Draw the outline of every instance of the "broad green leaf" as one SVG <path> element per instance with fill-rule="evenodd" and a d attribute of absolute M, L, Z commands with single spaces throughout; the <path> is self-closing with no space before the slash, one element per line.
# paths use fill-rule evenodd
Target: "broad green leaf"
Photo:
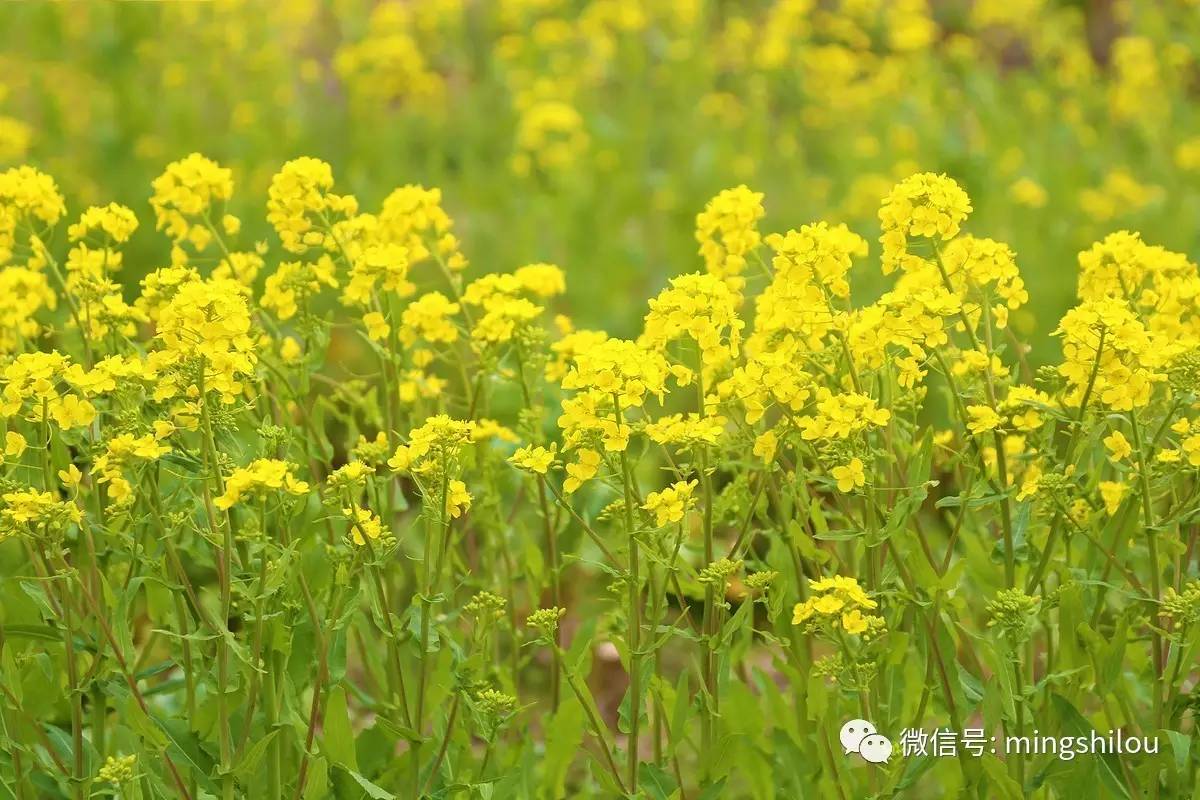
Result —
<path fill-rule="evenodd" d="M 314 757 L 310 759 L 307 781 L 304 792 L 304 800 L 328 800 L 329 796 L 328 763 L 323 757 Z"/>
<path fill-rule="evenodd" d="M 1025 794 L 1020 785 L 1008 774 L 1006 765 L 993 755 L 985 753 L 981 760 L 983 772 L 987 777 L 988 797 L 997 800 L 1024 800 Z"/>
<path fill-rule="evenodd" d="M 354 736 L 350 723 L 344 686 L 338 685 L 330 690 L 326 705 L 322 738 L 322 751 L 332 763 L 343 767 L 350 771 L 358 770 Z"/>
<path fill-rule="evenodd" d="M 245 782 L 255 773 L 263 757 L 278 735 L 280 731 L 274 730 L 259 738 L 255 742 L 245 753 L 239 763 L 235 766 L 234 770 L 240 781 Z"/>
<path fill-rule="evenodd" d="M 1059 718 L 1065 735 L 1090 738 L 1095 729 L 1066 698 L 1056 693 L 1050 693 L 1051 704 Z M 1099 775 L 1106 788 L 1115 796 L 1128 799 L 1130 796 L 1121 773 L 1118 756 L 1111 754 L 1090 754 L 1088 759 L 1097 769 Z"/>
<path fill-rule="evenodd" d="M 643 791 L 653 800 L 668 800 L 674 795 L 678 788 L 678 784 L 674 777 L 660 767 L 652 763 L 642 762 L 639 766 L 639 775 Z"/>
<path fill-rule="evenodd" d="M 373 783 L 369 780 L 354 770 L 346 769 L 345 772 L 352 779 L 363 789 L 367 796 L 373 800 L 395 800 L 396 796 Z"/>
<path fill-rule="evenodd" d="M 1164 729 L 1160 733 L 1165 734 L 1171 744 L 1175 773 L 1178 779 L 1185 779 L 1189 773 L 1188 767 L 1191 751 L 1192 738 L 1178 731 Z"/>
<path fill-rule="evenodd" d="M 564 698 L 547 727 L 545 736 L 546 748 L 541 764 L 542 770 L 541 796 L 547 800 L 559 800 L 566 797 L 565 781 L 572 762 L 583 741 L 586 721 L 583 708 L 573 696 Z"/>

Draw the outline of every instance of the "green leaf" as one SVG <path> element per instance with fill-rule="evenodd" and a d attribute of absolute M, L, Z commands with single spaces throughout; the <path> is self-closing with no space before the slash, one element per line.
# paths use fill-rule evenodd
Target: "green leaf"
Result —
<path fill-rule="evenodd" d="M 23 639 L 28 639 L 55 642 L 63 642 L 63 635 L 53 628 L 43 625 L 6 625 L 5 630 L 5 635 L 10 638 Z"/>
<path fill-rule="evenodd" d="M 668 800 L 678 790 L 678 785 L 673 776 L 668 773 L 660 767 L 654 764 L 643 762 L 639 766 L 639 774 L 643 790 L 653 800 Z"/>
<path fill-rule="evenodd" d="M 815 538 L 823 541 L 846 541 L 860 539 L 863 535 L 863 531 L 859 529 L 840 529 L 836 530 L 825 530 L 815 534 Z"/>
<path fill-rule="evenodd" d="M 1062 723 L 1064 732 L 1069 736 L 1090 738 L 1095 729 L 1067 699 L 1057 693 L 1051 693 L 1050 697 L 1052 704 Z M 1112 754 L 1092 754 L 1091 760 L 1097 767 L 1101 779 L 1110 792 L 1119 797 L 1130 799 L 1129 793 L 1122 777 L 1117 757 Z"/>
<path fill-rule="evenodd" d="M 319 757 L 315 757 L 310 760 L 308 776 L 304 794 L 304 800 L 327 800 L 329 796 L 328 765 L 326 759 Z"/>
<path fill-rule="evenodd" d="M 901 777 L 894 790 L 898 793 L 912 786 L 927 772 L 938 763 L 934 756 L 917 754 L 917 756 L 907 759 L 905 763 L 905 767 Z"/>
<path fill-rule="evenodd" d="M 373 800 L 395 800 L 395 795 L 378 786 L 354 770 L 346 769 L 345 771 L 366 793 Z"/>
<path fill-rule="evenodd" d="M 822 677 L 815 675 L 809 675 L 807 683 L 808 719 L 815 722 L 819 721 L 825 714 L 828 707 L 830 693 L 826 687 Z"/>
<path fill-rule="evenodd" d="M 632 697 L 632 686 L 626 691 L 618 709 L 618 729 L 623 732 L 628 733 L 631 728 L 632 710 L 632 703 L 636 700 L 639 716 L 644 725 L 647 718 L 647 710 L 645 700 L 646 695 L 654 668 L 654 659 L 642 659 L 639 669 L 640 677 L 639 686 L 640 692 L 636 699 Z"/>
<path fill-rule="evenodd" d="M 1025 795 L 1020 784 L 1008 775 L 1006 765 L 993 755 L 985 754 L 982 759 L 982 769 L 988 780 L 988 797 L 994 800 L 1024 800 Z"/>
<path fill-rule="evenodd" d="M 573 696 L 563 700 L 547 727 L 545 736 L 546 748 L 542 760 L 542 781 L 541 785 L 542 797 L 557 800 L 566 796 L 565 781 L 575 755 L 582 743 L 585 730 L 585 717 L 583 708 Z"/>
<path fill-rule="evenodd" d="M 868 541 L 869 546 L 876 546 L 904 529 L 909 520 L 920 508 L 928 497 L 928 484 L 920 483 L 913 489 L 902 496 L 893 506 L 887 517 L 886 523 L 882 528 L 871 535 Z"/>
<path fill-rule="evenodd" d="M 1192 738 L 1178 731 L 1163 729 L 1162 733 L 1166 735 L 1172 747 L 1176 775 L 1183 780 L 1188 774 L 1188 763 L 1190 759 L 1191 743 Z"/>
<path fill-rule="evenodd" d="M 357 770 L 357 761 L 354 736 L 351 728 L 344 686 L 339 685 L 330 689 L 324 721 L 324 729 L 322 739 L 322 750 L 329 758 L 331 762 L 352 771 Z"/>
<path fill-rule="evenodd" d="M 688 670 L 681 670 L 679 678 L 675 688 L 674 704 L 671 716 L 669 735 L 671 754 L 675 753 L 684 736 L 688 719 L 692 708 L 689 675 Z"/>
<path fill-rule="evenodd" d="M 410 742 L 420 742 L 426 740 L 415 729 L 398 723 L 382 716 L 375 717 L 375 726 L 386 732 L 393 737 L 397 739 L 403 739 Z"/>
<path fill-rule="evenodd" d="M 828 552 L 819 548 L 813 539 L 795 519 L 788 522 L 788 531 L 792 540 L 805 560 L 821 564 L 825 563 L 830 557 Z"/>
<path fill-rule="evenodd" d="M 821 502 L 819 498 L 814 497 L 810 504 L 809 512 L 817 538 L 821 538 L 821 535 L 828 532 L 828 525 L 821 507 Z"/>
<path fill-rule="evenodd" d="M 719 780 L 704 787 L 697 800 L 716 800 L 723 797 L 723 793 L 726 781 L 726 777 Z"/>
<path fill-rule="evenodd" d="M 279 730 L 274 730 L 261 738 L 256 740 L 253 746 L 248 749 L 234 769 L 236 776 L 243 782 L 247 782 L 256 771 L 260 762 L 273 741 L 279 734 Z"/>
<path fill-rule="evenodd" d="M 977 704 L 981 702 L 984 696 L 984 687 L 982 682 L 967 670 L 964 669 L 959 671 L 959 678 L 961 687 L 968 701 L 972 704 Z"/>
<path fill-rule="evenodd" d="M 909 462 L 906 477 L 907 483 L 913 487 L 927 480 L 932 473 L 932 448 L 933 438 L 931 429 L 927 429 L 922 438 L 920 446 L 913 458 Z"/>

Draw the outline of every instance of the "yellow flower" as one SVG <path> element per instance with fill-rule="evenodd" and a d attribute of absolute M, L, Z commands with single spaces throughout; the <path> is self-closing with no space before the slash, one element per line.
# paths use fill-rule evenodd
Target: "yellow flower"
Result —
<path fill-rule="evenodd" d="M 594 477 L 598 470 L 602 460 L 601 454 L 597 451 L 589 449 L 583 449 L 576 452 L 576 462 L 566 465 L 567 477 L 564 482 L 564 492 L 571 495 L 585 482 Z"/>
<path fill-rule="evenodd" d="M 299 362 L 303 356 L 303 351 L 299 342 L 293 337 L 285 337 L 279 348 L 279 353 L 281 360 L 288 364 L 294 364 Z"/>
<path fill-rule="evenodd" d="M 403 247 L 393 244 L 367 246 L 355 257 L 349 273 L 349 279 L 342 295 L 342 301 L 348 305 L 363 307 L 369 305 L 379 291 L 390 292 L 401 297 L 407 297 L 415 291 L 415 287 L 407 278 L 410 266 L 409 254 Z"/>
<path fill-rule="evenodd" d="M 863 462 L 858 457 L 854 457 L 847 464 L 836 467 L 831 470 L 831 475 L 837 482 L 838 491 L 845 493 L 853 491 L 857 487 L 865 486 L 865 476 Z"/>
<path fill-rule="evenodd" d="M 363 317 L 363 321 L 366 327 L 368 337 L 373 341 L 381 341 L 387 338 L 390 333 L 391 329 L 383 314 L 375 311 L 367 313 Z"/>
<path fill-rule="evenodd" d="M 858 609 L 852 609 L 842 614 L 841 621 L 843 629 L 848 633 L 857 635 L 868 629 L 867 621 Z"/>
<path fill-rule="evenodd" d="M 357 203 L 352 196 L 337 196 L 331 192 L 334 182 L 331 168 L 327 163 L 311 157 L 302 157 L 287 162 L 272 179 L 268 190 L 267 221 L 274 227 L 282 242 L 284 249 L 293 253 L 303 253 L 313 246 L 333 250 L 338 247 L 329 230 L 324 229 L 323 214 L 352 215 L 357 212 Z"/>
<path fill-rule="evenodd" d="M 137 759 L 136 753 L 125 756 L 108 756 L 105 762 L 97 772 L 97 777 L 100 781 L 110 783 L 118 786 L 133 780 L 135 776 L 135 770 Z"/>
<path fill-rule="evenodd" d="M 891 418 L 891 411 L 877 407 L 875 399 L 860 393 L 834 394 L 823 388 L 818 394 L 817 414 L 799 417 L 797 421 L 801 428 L 801 437 L 807 441 L 822 439 L 844 439 L 869 428 L 887 425 Z"/>
<path fill-rule="evenodd" d="M 516 450 L 507 461 L 520 469 L 542 475 L 546 474 L 555 456 L 557 445 L 552 445 L 550 449 L 539 446 L 527 446 Z"/>
<path fill-rule="evenodd" d="M 824 594 L 814 602 L 814 609 L 819 613 L 825 615 L 832 615 L 841 611 L 845 605 L 845 601 L 839 596 L 832 594 Z"/>
<path fill-rule="evenodd" d="M 342 508 L 342 513 L 351 523 L 350 530 L 352 541 L 359 546 L 365 546 L 367 539 L 378 540 L 384 531 L 381 519 L 366 508 Z"/>
<path fill-rule="evenodd" d="M 1037 182 L 1027 177 L 1022 177 L 1013 182 L 1009 188 L 1009 197 L 1016 203 L 1035 209 L 1043 208 L 1047 204 L 1048 198 L 1046 190 Z"/>
<path fill-rule="evenodd" d="M 215 205 L 229 200 L 233 192 L 232 172 L 196 152 L 182 159 L 168 164 L 163 174 L 153 181 L 153 195 L 150 201 L 155 213 L 157 230 L 164 230 L 176 243 L 189 241 L 201 251 L 212 236 L 203 219 Z"/>
<path fill-rule="evenodd" d="M 645 431 L 651 440 L 659 444 L 674 444 L 692 446 L 704 444 L 715 445 L 724 431 L 726 422 L 725 418 L 718 416 L 702 417 L 694 412 L 686 416 L 679 414 L 664 417 L 657 421 L 646 425 Z"/>
<path fill-rule="evenodd" d="M 82 479 L 82 472 L 73 464 L 69 464 L 66 470 L 59 470 L 57 474 L 64 486 L 74 489 L 79 485 Z"/>
<path fill-rule="evenodd" d="M 1159 343 L 1123 297 L 1104 296 L 1097 299 L 1086 300 L 1065 314 L 1054 333 L 1062 338 L 1063 362 L 1057 369 L 1069 386 L 1063 402 L 1077 408 L 1087 391 L 1092 391 L 1091 399 L 1113 411 L 1128 411 L 1149 404 L 1154 385 L 1167 378 L 1160 370 L 1166 349 L 1164 341 Z M 1099 272 L 1092 281 L 1081 274 L 1080 287 L 1090 282 L 1092 290 L 1110 281 Z M 1127 280 L 1112 270 L 1116 286 Z M 1086 258 L 1102 258 L 1103 252 L 1096 252 Z M 1112 265 L 1111 255 L 1100 260 Z M 1081 254 L 1081 265 L 1086 257 Z"/>
<path fill-rule="evenodd" d="M 451 302 L 446 296 L 438 292 L 429 292 L 408 305 L 401 314 L 401 341 L 410 346 L 420 339 L 432 343 L 449 343 L 457 340 L 459 332 L 452 319 L 460 310 L 459 304 Z"/>
<path fill-rule="evenodd" d="M 561 268 L 555 265 L 546 263 L 535 263 L 518 268 L 512 275 L 525 290 L 543 298 L 549 298 L 566 292 L 565 276 Z"/>
<path fill-rule="evenodd" d="M 540 317 L 544 309 L 524 298 L 499 298 L 488 303 L 484 315 L 476 323 L 471 332 L 472 338 L 476 341 L 486 345 L 495 345 L 511 341 L 518 330 L 524 329 L 532 322 Z"/>
<path fill-rule="evenodd" d="M 762 204 L 763 194 L 751 191 L 745 184 L 722 191 L 708 202 L 703 211 L 697 215 L 695 234 L 707 272 L 723 280 L 735 291 L 740 291 L 745 283 L 743 276 L 748 256 L 762 241 L 756 224 L 766 214 Z"/>
<path fill-rule="evenodd" d="M 8 534 L 23 531 L 34 533 L 50 529 L 61 528 L 72 523 L 79 523 L 82 518 L 81 512 L 74 502 L 61 500 L 56 493 L 28 489 L 6 493 L 0 496 L 4 506 L 0 509 L 0 539 L 5 538 Z"/>
<path fill-rule="evenodd" d="M 428 417 L 424 423 L 410 432 L 408 444 L 399 446 L 387 464 L 395 472 L 410 472 L 422 475 L 439 476 L 445 471 L 455 469 L 462 447 L 474 440 L 475 423 L 457 420 L 443 414 Z"/>
<path fill-rule="evenodd" d="M 218 508 L 227 509 L 240 502 L 248 495 L 264 493 L 268 491 L 282 491 L 294 495 L 301 495 L 308 492 L 308 484 L 295 478 L 292 466 L 286 462 L 274 459 L 258 459 L 246 467 L 239 467 L 226 477 L 224 494 L 215 499 L 214 503 Z"/>
<path fill-rule="evenodd" d="M 769 430 L 755 437 L 752 454 L 759 458 L 765 463 L 770 464 L 774 459 L 778 443 L 778 438 L 774 431 Z"/>
<path fill-rule="evenodd" d="M 447 485 L 445 507 L 445 512 L 452 518 L 458 518 L 471 507 L 472 497 L 468 492 L 464 483 L 460 480 L 450 480 Z"/>
<path fill-rule="evenodd" d="M 1109 452 L 1109 458 L 1115 462 L 1123 460 L 1129 456 L 1132 452 L 1132 447 L 1120 431 L 1115 431 L 1109 436 L 1104 438 L 1103 442 Z"/>
<path fill-rule="evenodd" d="M 804 603 L 796 605 L 793 611 L 793 624 L 809 623 L 812 630 L 829 632 L 839 627 L 850 634 L 873 638 L 884 631 L 885 623 L 882 617 L 864 613 L 877 608 L 878 604 L 868 596 L 854 578 L 836 575 L 808 582 L 812 594 Z"/>
<path fill-rule="evenodd" d="M 131 209 L 115 203 L 103 207 L 93 206 L 84 211 L 78 222 L 68 227 L 68 237 L 73 243 L 88 237 L 94 230 L 102 233 L 107 241 L 114 243 L 123 243 L 128 241 L 138 226 L 137 218 Z"/>
<path fill-rule="evenodd" d="M 282 262 L 275 272 L 266 279 L 263 294 L 260 302 L 263 308 L 269 310 L 280 320 L 288 320 L 295 316 L 309 298 L 318 294 L 323 287 L 337 288 L 338 282 L 334 275 L 334 264 L 328 255 L 323 255 L 314 262 Z"/>
<path fill-rule="evenodd" d="M 29 166 L 22 166 L 9 169 L 0 174 L 0 207 L 8 207 L 19 217 L 40 221 L 38 227 L 54 226 L 65 212 L 65 203 L 52 177 Z M 0 229 L 12 226 L 7 219 L 0 225 Z"/>
<path fill-rule="evenodd" d="M 907 253 L 908 238 L 914 236 L 947 240 L 957 235 L 960 225 L 972 211 L 969 198 L 957 183 L 948 176 L 921 172 L 899 182 L 884 200 L 879 211 L 882 233 L 882 266 L 885 274 L 892 272 L 898 266 L 908 269 L 915 259 Z"/>
<path fill-rule="evenodd" d="M 521 439 L 510 429 L 493 419 L 481 418 L 475 421 L 471 433 L 472 440 L 478 442 L 494 438 L 504 442 L 517 443 Z"/>
<path fill-rule="evenodd" d="M 251 337 L 251 318 L 243 287 L 235 281 L 214 279 L 184 283 L 161 311 L 156 332 L 163 348 L 152 355 L 165 370 L 194 359 L 201 360 L 206 365 L 204 385 L 205 391 L 219 392 L 224 402 L 231 403 L 243 391 L 242 378 L 252 374 L 257 360 L 255 341 Z M 169 398 L 178 388 L 169 381 L 161 389 Z"/>
<path fill-rule="evenodd" d="M 90 425 L 95 418 L 96 414 L 95 407 L 88 401 L 74 394 L 70 394 L 50 401 L 47 407 L 50 415 L 63 430 Z"/>
<path fill-rule="evenodd" d="M 458 248 L 458 241 L 450 231 L 454 223 L 442 207 L 442 195 L 440 189 L 411 184 L 396 189 L 384 200 L 378 218 L 379 230 L 386 240 L 400 245 L 406 249 L 410 266 L 419 264 L 432 256 L 431 244 L 448 269 L 457 272 L 467 268 L 467 261 Z"/>
<path fill-rule="evenodd" d="M 1099 490 L 1105 506 L 1106 513 L 1111 517 L 1118 510 L 1125 495 L 1127 488 L 1125 483 L 1113 481 L 1102 481 L 1099 485 Z"/>
<path fill-rule="evenodd" d="M 847 278 L 854 256 L 866 256 L 868 249 L 867 242 L 844 225 L 831 226 L 823 221 L 781 234 L 772 234 L 766 237 L 765 242 L 775 253 L 771 262 L 776 280 L 794 287 L 822 287 L 835 297 L 848 298 L 851 288 Z M 806 294 L 815 304 L 822 305 L 820 292 Z"/>
<path fill-rule="evenodd" d="M 24 436 L 19 433 L 12 431 L 8 431 L 5 435 L 5 442 L 4 455 L 19 459 L 24 452 L 27 446 L 27 442 Z"/>
<path fill-rule="evenodd" d="M 742 299 L 721 278 L 710 274 L 688 274 L 671 279 L 670 286 L 649 302 L 649 313 L 645 316 L 643 342 L 661 350 L 676 339 L 687 338 L 695 342 L 700 349 L 707 363 L 719 363 L 728 357 L 737 357 L 744 323 L 738 318 L 737 311 Z"/>
<path fill-rule="evenodd" d="M 967 426 L 971 433 L 977 435 L 997 429 L 1002 421 L 999 415 L 992 407 L 985 405 L 971 405 L 966 408 L 969 418 Z"/>
<path fill-rule="evenodd" d="M 681 521 L 691 503 L 693 490 L 697 484 L 696 479 L 689 482 L 680 481 L 675 483 L 659 492 L 652 492 L 648 494 L 642 508 L 655 514 L 655 524 L 660 527 L 669 523 Z"/>
<path fill-rule="evenodd" d="M 512 160 L 513 171 L 522 176 L 530 174 L 534 167 L 547 172 L 556 172 L 566 169 L 587 149 L 589 139 L 582 115 L 570 104 L 556 100 L 540 100 L 523 109 L 518 121 L 515 139 L 516 152 Z"/>
<path fill-rule="evenodd" d="M 1180 461 L 1182 457 L 1182 453 L 1177 449 L 1168 449 L 1159 451 L 1156 456 L 1156 460 L 1161 463 L 1176 463 Z"/>

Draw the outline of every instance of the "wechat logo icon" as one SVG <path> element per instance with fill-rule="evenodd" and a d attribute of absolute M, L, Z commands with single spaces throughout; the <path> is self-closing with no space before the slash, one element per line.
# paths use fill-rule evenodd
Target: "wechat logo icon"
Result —
<path fill-rule="evenodd" d="M 883 764 L 889 760 L 893 747 L 890 740 L 878 733 L 876 727 L 871 722 L 861 719 L 853 719 L 843 724 L 839 734 L 839 739 L 845 754 L 857 753 L 866 761 L 873 764 Z"/>

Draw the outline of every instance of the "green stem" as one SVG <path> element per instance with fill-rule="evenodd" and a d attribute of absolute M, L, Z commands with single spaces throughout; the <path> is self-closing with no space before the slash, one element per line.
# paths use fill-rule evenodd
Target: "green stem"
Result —
<path fill-rule="evenodd" d="M 72 792 L 76 800 L 81 800 L 85 797 L 84 788 L 84 767 L 82 695 L 79 684 L 78 668 L 74 645 L 73 602 L 64 588 L 61 604 L 64 627 L 64 641 L 69 693 L 70 697 L 73 762 Z"/>
<path fill-rule="evenodd" d="M 221 526 L 218 522 L 212 498 L 211 480 L 219 493 L 224 494 L 223 481 L 216 455 L 216 448 L 205 388 L 207 363 L 201 359 L 198 385 L 202 428 L 203 458 L 207 478 L 202 482 L 204 505 L 211 534 L 223 542 L 218 549 L 218 575 L 220 583 L 221 623 L 224 630 L 218 637 L 216 645 L 218 690 L 217 703 L 222 800 L 234 800 L 233 752 L 231 722 L 227 695 L 229 683 L 229 658 L 227 637 L 234 636 L 228 625 L 232 602 L 231 566 L 234 544 L 231 524 Z"/>
<path fill-rule="evenodd" d="M 1143 440 L 1136 414 L 1131 410 L 1128 415 L 1130 420 L 1139 466 L 1138 474 L 1141 487 L 1143 517 L 1150 564 L 1150 587 L 1153 600 L 1157 607 L 1162 602 L 1161 569 L 1153 511 L 1146 451 L 1143 448 Z M 1158 628 L 1152 625 L 1151 632 L 1152 653 L 1156 680 L 1152 682 L 1154 719 L 1156 728 L 1161 728 L 1163 721 L 1163 696 L 1161 683 L 1164 673 L 1162 638 Z"/>
<path fill-rule="evenodd" d="M 431 632 L 431 600 L 435 588 L 434 583 L 436 577 L 433 556 L 441 551 L 441 544 L 435 546 L 434 536 L 426 536 L 423 563 L 423 582 L 421 598 L 420 645 L 416 711 L 414 726 L 418 736 L 413 745 L 413 792 L 419 794 L 420 774 L 420 753 L 423 742 L 424 715 L 429 661 L 428 649 Z M 443 457 L 441 464 L 441 480 L 437 532 L 448 539 L 449 527 L 447 509 L 448 488 L 449 484 L 448 465 Z"/>
<path fill-rule="evenodd" d="M 638 783 L 638 758 L 641 710 L 641 653 L 640 562 L 639 545 L 636 534 L 633 510 L 632 476 L 626 451 L 622 450 L 621 457 L 624 497 L 624 515 L 629 545 L 628 602 L 628 641 L 630 709 L 629 732 L 627 759 L 628 785 L 632 793 L 636 795 Z M 620 420 L 620 412 L 618 404 L 616 414 Z"/>
<path fill-rule="evenodd" d="M 548 503 L 545 476 L 537 475 L 539 501 L 548 555 L 551 585 L 552 607 L 562 608 L 561 568 L 555 533 Z M 560 686 L 558 670 L 552 668 L 550 677 L 551 701 L 552 709 L 557 712 L 560 702 Z M 561 631 L 556 627 L 554 635 L 555 646 L 561 645 Z"/>
<path fill-rule="evenodd" d="M 263 689 L 264 735 L 271 736 L 279 730 L 279 715 L 278 688 L 276 676 L 277 661 L 274 651 L 269 651 L 266 657 L 269 663 L 266 672 Z M 268 783 L 267 796 L 269 800 L 279 800 L 282 796 L 282 754 L 277 735 L 268 744 L 267 763 L 267 773 Z"/>
<path fill-rule="evenodd" d="M 1002 533 L 1005 545 L 1005 570 L 1006 584 L 1010 589 L 1016 586 L 1016 577 L 1013 527 L 1011 511 L 1011 500 L 1007 478 L 1008 473 L 1003 438 L 999 431 L 992 431 L 995 446 L 999 491 L 1002 495 L 1001 512 Z M 997 396 L 994 385 L 990 359 L 984 373 L 984 385 L 989 406 L 994 410 L 998 410 Z M 959 316 L 973 349 L 980 350 L 980 343 L 972 327 L 965 309 L 960 306 Z M 955 293 L 939 249 L 934 245 L 935 260 L 944 285 L 948 292 Z M 987 345 L 985 353 L 993 353 L 992 342 L 990 305 L 985 301 L 982 305 L 985 321 L 984 329 Z M 964 415 L 962 423 L 966 424 L 967 419 Z"/>
<path fill-rule="evenodd" d="M 701 744 L 700 749 L 701 777 L 708 777 L 712 764 L 713 731 L 719 711 L 719 691 L 716 670 L 716 654 L 714 648 L 716 613 L 716 602 L 715 589 L 712 583 L 705 583 L 704 602 L 701 626 L 701 641 L 702 653 L 701 666 L 705 697 L 704 709 L 701 718 Z M 703 532 L 704 562 L 707 567 L 715 558 L 713 527 L 713 490 L 709 470 L 707 449 L 702 444 L 699 448 L 700 476 L 703 504 Z M 697 396 L 698 416 L 703 417 L 706 410 L 706 394 L 703 351 L 698 348 L 697 383 Z"/>
<path fill-rule="evenodd" d="M 622 779 L 620 771 L 615 761 L 606 733 L 606 728 L 597 717 L 590 698 L 578 684 L 578 680 L 572 671 L 566 668 L 564 654 L 560 648 L 554 647 L 553 652 L 556 666 L 562 671 L 569 687 L 575 695 L 587 718 L 590 727 L 600 746 L 605 764 L 623 794 L 627 794 L 626 787 Z"/>
<path fill-rule="evenodd" d="M 460 693 L 455 692 L 447 720 L 441 744 L 418 796 L 422 797 L 426 795 L 438 772 L 445 758 L 457 718 L 460 702 Z"/>

